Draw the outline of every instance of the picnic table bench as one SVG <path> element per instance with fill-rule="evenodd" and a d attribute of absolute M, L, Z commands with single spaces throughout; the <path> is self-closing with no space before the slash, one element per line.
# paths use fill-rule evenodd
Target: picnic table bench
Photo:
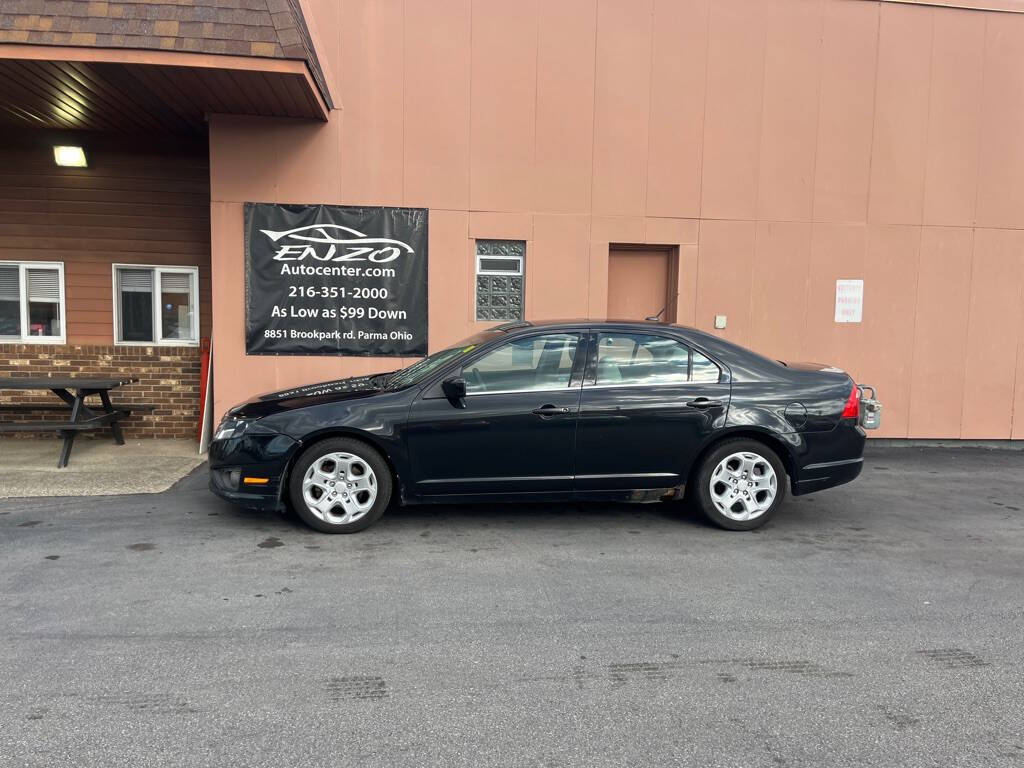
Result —
<path fill-rule="evenodd" d="M 0 377 L 0 390 L 49 390 L 64 402 L 64 406 L 55 406 L 60 410 L 70 409 L 69 419 L 41 420 L 30 422 L 0 422 L 0 433 L 55 430 L 64 440 L 57 466 L 62 468 L 67 466 L 75 436 L 80 432 L 100 429 L 109 425 L 117 444 L 124 445 L 124 440 L 119 421 L 130 414 L 132 407 L 115 407 L 110 400 L 109 392 L 117 387 L 138 382 L 138 378 L 132 377 L 109 378 L 43 377 Z M 55 407 L 40 403 L 26 403 L 6 406 L 6 410 L 29 411 L 55 410 Z M 102 407 L 102 411 L 85 404 L 85 398 L 98 394 Z"/>

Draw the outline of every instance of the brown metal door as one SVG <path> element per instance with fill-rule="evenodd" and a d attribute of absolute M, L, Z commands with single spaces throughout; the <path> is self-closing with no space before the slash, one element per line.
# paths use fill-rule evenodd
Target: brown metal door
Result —
<path fill-rule="evenodd" d="M 662 249 L 613 248 L 609 252 L 608 307 L 607 317 L 611 319 L 641 320 L 662 312 L 661 320 L 674 320 L 674 291 L 670 294 L 669 288 L 672 268 L 670 251 Z"/>

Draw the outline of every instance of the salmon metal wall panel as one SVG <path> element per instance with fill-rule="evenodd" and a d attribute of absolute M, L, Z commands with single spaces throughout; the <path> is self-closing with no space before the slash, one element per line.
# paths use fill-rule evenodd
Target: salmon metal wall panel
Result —
<path fill-rule="evenodd" d="M 751 221 L 708 220 L 701 223 L 699 249 L 696 326 L 740 344 L 748 344 L 750 332 L 750 312 L 756 224 Z M 713 330 L 715 315 L 727 315 L 727 329 Z"/>
<path fill-rule="evenodd" d="M 606 314 L 608 302 L 609 243 L 594 240 L 594 227 L 592 221 L 588 283 L 588 317 L 599 318 Z"/>
<path fill-rule="evenodd" d="M 709 218 L 753 219 L 756 212 L 765 38 L 765 28 L 767 5 L 756 0 L 716 0 L 711 6 L 709 27 L 706 102 L 703 153 L 701 216 Z"/>
<path fill-rule="evenodd" d="M 922 213 L 932 51 L 932 10 L 902 4 L 882 3 L 880 10 L 878 65 L 875 102 L 869 204 L 869 220 L 878 223 L 916 224 L 921 222 Z"/>
<path fill-rule="evenodd" d="M 650 216 L 698 217 L 700 208 L 700 181 L 703 134 L 709 0 L 656 0 L 654 8 L 650 117 L 647 174 L 646 214 Z"/>
<path fill-rule="evenodd" d="M 536 165 L 534 195 L 536 211 L 563 213 L 586 213 L 590 210 L 593 164 L 593 126 L 597 0 L 566 0 L 558 3 L 542 3 L 540 10 L 537 68 Z"/>
<path fill-rule="evenodd" d="M 469 254 L 471 243 L 469 236 L 469 215 L 462 211 L 431 211 L 429 216 L 428 243 L 430 257 L 428 262 L 429 300 L 429 352 L 434 352 L 471 334 L 472 309 L 467 311 L 466 303 L 455 298 L 473 296 L 474 265 Z"/>
<path fill-rule="evenodd" d="M 534 319 L 561 319 L 575 317 L 585 317 L 588 313 L 588 269 L 590 256 L 589 219 L 583 216 L 549 215 L 539 214 L 534 217 L 532 250 L 527 253 L 527 297 L 529 316 Z"/>
<path fill-rule="evenodd" d="M 1021 320 L 1024 279 L 1024 231 L 978 229 L 975 233 L 972 267 L 963 413 L 961 437 L 980 439 L 1008 439 L 1011 433 L 1014 381 Z"/>
<path fill-rule="evenodd" d="M 273 167 L 276 185 L 274 202 L 300 204 L 318 203 L 339 204 L 343 202 L 344 175 L 339 172 L 342 166 L 340 137 L 344 125 L 339 121 L 326 122 L 283 120 L 275 122 L 272 138 L 274 154 L 263 162 Z M 254 120 L 262 120 L 266 118 L 250 118 Z"/>
<path fill-rule="evenodd" d="M 416 32 L 405 36 L 405 70 L 404 93 L 405 126 L 404 151 L 404 202 L 408 206 L 466 210 L 469 205 L 470 58 L 470 0 L 408 0 L 405 7 L 405 27 Z"/>
<path fill-rule="evenodd" d="M 976 219 L 978 226 L 1016 228 L 1024 227 L 1024 143 L 1020 139 L 1024 132 L 1024 14 L 993 14 L 986 17 L 986 32 L 981 142 Z"/>
<path fill-rule="evenodd" d="M 911 436 L 925 438 L 960 438 L 963 402 L 972 257 L 973 253 L 973 231 L 966 227 L 926 227 L 922 230 L 920 262 L 918 277 L 910 408 L 908 432 Z"/>
<path fill-rule="evenodd" d="M 248 357 L 244 354 L 245 320 L 244 280 L 237 279 L 244 271 L 244 223 L 242 202 L 210 201 L 211 239 L 212 302 L 215 309 L 213 315 L 214 371 L 244 371 L 244 375 L 229 376 L 217 373 L 214 391 L 214 420 L 218 420 L 228 408 L 252 396 L 254 386 L 258 386 L 260 391 L 271 391 L 274 382 L 273 357 Z M 234 339 L 236 343 L 228 343 L 228 339 Z"/>
<path fill-rule="evenodd" d="M 773 5 L 767 19 L 763 105 L 758 181 L 757 215 L 759 219 L 790 221 L 811 221 L 813 206 L 813 190 L 821 68 L 822 0 L 795 0 Z"/>
<path fill-rule="evenodd" d="M 814 218 L 821 222 L 862 222 L 866 220 L 873 122 L 879 10 L 875 2 L 825 2 L 822 50 L 819 120 L 815 167 Z"/>
<path fill-rule="evenodd" d="M 651 72 L 652 0 L 603 0 L 598 7 L 596 84 L 594 120 L 594 169 L 593 212 L 597 214 L 642 215 L 645 207 Z"/>
<path fill-rule="evenodd" d="M 856 377 L 856 381 L 875 386 L 883 397 L 885 411 L 881 429 L 875 434 L 880 437 L 902 438 L 907 436 L 912 362 L 914 347 L 915 317 L 917 306 L 917 283 L 921 228 L 917 226 L 893 225 L 868 225 L 864 264 L 865 295 L 863 313 L 863 353 Z"/>
<path fill-rule="evenodd" d="M 669 245 L 684 244 L 697 244 L 699 237 L 699 220 L 655 217 L 645 217 L 644 222 L 644 233 L 643 242 L 649 244 L 664 244 Z"/>
<path fill-rule="evenodd" d="M 807 223 L 758 222 L 753 269 L 749 342 L 753 349 L 774 359 L 803 360 L 803 342 L 810 270 L 811 225 Z"/>
<path fill-rule="evenodd" d="M 696 315 L 699 250 L 698 246 L 694 244 L 682 244 L 678 246 L 677 257 L 677 285 L 676 322 L 695 327 L 697 323 Z"/>
<path fill-rule="evenodd" d="M 535 127 L 538 0 L 525 0 L 512 4 L 499 0 L 475 0 L 472 7 L 471 110 L 471 166 L 470 207 L 475 210 L 524 211 L 532 209 L 533 178 L 535 159 Z"/>
<path fill-rule="evenodd" d="M 404 17 L 402 0 L 347 0 L 342 4 L 340 93 L 342 129 L 342 193 L 346 204 L 401 205 L 403 201 L 404 63 Z"/>
<path fill-rule="evenodd" d="M 210 118 L 210 200 L 244 202 L 248 200 L 272 203 L 278 199 L 278 184 L 276 180 L 276 167 L 266 160 L 273 157 L 273 134 L 276 127 L 272 121 L 266 118 L 255 120 L 224 115 L 215 115 Z M 261 158 L 263 162 L 253 163 L 252 158 Z"/>
<path fill-rule="evenodd" d="M 974 224 L 977 189 L 986 15 L 953 9 L 934 9 L 932 69 L 929 109 L 923 219 L 925 224 L 969 226 Z"/>
<path fill-rule="evenodd" d="M 810 270 L 803 359 L 837 366 L 847 370 L 856 380 L 860 375 L 862 364 L 863 324 L 835 323 L 835 288 L 837 279 L 865 279 L 866 229 L 865 225 L 813 224 L 812 230 Z M 865 285 L 865 305 L 870 299 L 870 287 Z"/>
<path fill-rule="evenodd" d="M 1024 439 L 1024 312 L 1022 312 L 1018 334 L 1017 368 L 1015 376 L 1015 386 L 1013 406 L 1013 419 L 1011 437 L 1015 439 Z"/>

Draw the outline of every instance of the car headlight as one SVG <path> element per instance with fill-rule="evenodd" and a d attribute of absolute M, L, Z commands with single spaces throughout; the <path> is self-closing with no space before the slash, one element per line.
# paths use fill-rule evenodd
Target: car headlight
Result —
<path fill-rule="evenodd" d="M 240 436 L 254 423 L 255 419 L 248 419 L 226 418 L 219 425 L 213 440 L 222 440 Z"/>

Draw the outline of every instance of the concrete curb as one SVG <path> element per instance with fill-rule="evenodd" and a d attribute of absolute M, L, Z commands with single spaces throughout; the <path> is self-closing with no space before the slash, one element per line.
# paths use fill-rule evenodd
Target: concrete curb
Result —
<path fill-rule="evenodd" d="M 869 452 L 874 448 L 951 448 L 962 449 L 966 448 L 996 450 L 1024 451 L 1024 440 L 941 440 L 919 439 L 873 438 L 868 440 L 865 451 Z"/>

